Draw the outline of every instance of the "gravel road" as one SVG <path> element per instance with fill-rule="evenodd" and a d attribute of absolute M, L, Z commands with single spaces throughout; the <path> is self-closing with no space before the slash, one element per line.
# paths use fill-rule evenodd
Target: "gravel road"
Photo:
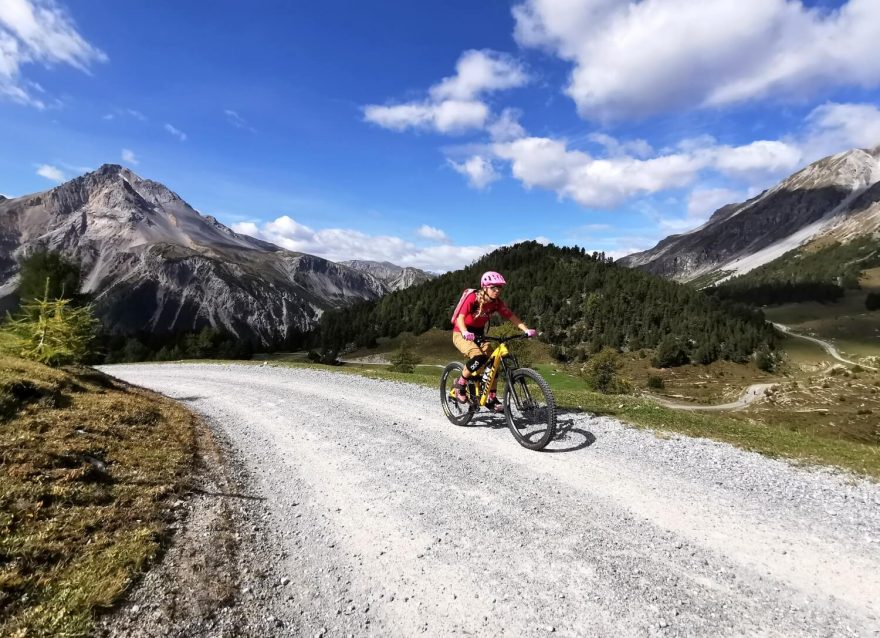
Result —
<path fill-rule="evenodd" d="M 771 383 L 760 383 L 748 386 L 741 394 L 736 401 L 720 404 L 709 405 L 697 404 L 686 404 L 674 402 L 659 396 L 648 394 L 643 395 L 666 407 L 688 411 L 724 411 L 739 410 L 747 408 L 750 404 L 763 398 L 767 390 L 778 384 Z"/>
<path fill-rule="evenodd" d="M 178 399 L 205 417 L 247 470 L 248 484 L 238 489 L 263 500 L 265 516 L 252 525 L 264 535 L 256 557 L 268 566 L 259 580 L 242 575 L 238 587 L 265 607 L 275 635 L 340 636 L 484 635 L 637 636 L 875 636 L 880 634 L 880 485 L 834 472 L 802 469 L 714 442 L 633 429 L 609 419 L 578 413 L 560 415 L 565 433 L 542 454 L 520 448 L 497 415 L 477 415 L 471 427 L 457 428 L 443 418 L 436 390 L 316 370 L 247 365 L 143 364 L 102 367 L 107 373 Z"/>
<path fill-rule="evenodd" d="M 833 344 L 827 341 L 792 331 L 790 327 L 780 323 L 773 322 L 772 325 L 784 333 L 790 336 L 812 342 L 820 346 L 831 356 L 838 361 L 851 365 L 861 365 L 861 367 L 873 370 L 877 370 L 877 368 L 864 364 L 859 364 L 843 357 Z"/>

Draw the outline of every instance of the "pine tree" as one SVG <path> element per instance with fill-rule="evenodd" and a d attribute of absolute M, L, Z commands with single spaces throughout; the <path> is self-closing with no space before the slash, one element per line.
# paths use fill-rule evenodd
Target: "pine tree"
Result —
<path fill-rule="evenodd" d="M 9 316 L 5 324 L 0 327 L 0 346 L 6 353 L 53 366 L 80 363 L 90 354 L 90 347 L 95 336 L 98 323 L 93 314 L 91 306 L 75 307 L 68 298 L 50 298 L 50 283 L 47 279 L 43 297 L 24 304 L 16 317 Z"/>

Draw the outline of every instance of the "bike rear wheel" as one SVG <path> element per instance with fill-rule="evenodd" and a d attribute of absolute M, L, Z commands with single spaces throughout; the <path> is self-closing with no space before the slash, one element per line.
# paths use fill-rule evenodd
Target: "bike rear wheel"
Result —
<path fill-rule="evenodd" d="M 476 410 L 471 403 L 460 403 L 453 395 L 453 391 L 457 380 L 461 374 L 464 368 L 463 364 L 459 362 L 452 362 L 445 367 L 441 375 L 440 384 L 440 399 L 442 408 L 449 421 L 456 425 L 461 426 L 466 425 L 471 419 Z"/>
<path fill-rule="evenodd" d="M 556 409 L 555 400 L 549 386 L 540 374 L 530 368 L 519 368 L 511 373 L 504 395 L 505 414 L 509 428 L 516 439 L 523 447 L 532 450 L 541 450 L 554 438 L 556 425 Z"/>

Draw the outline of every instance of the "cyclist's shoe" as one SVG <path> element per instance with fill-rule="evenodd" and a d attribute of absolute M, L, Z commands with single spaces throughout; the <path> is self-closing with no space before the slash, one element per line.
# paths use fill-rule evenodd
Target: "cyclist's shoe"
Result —
<path fill-rule="evenodd" d="M 486 408 L 495 413 L 500 413 L 504 412 L 504 406 L 498 399 L 494 392 L 490 394 L 490 395 L 488 400 L 486 404 Z"/>
<path fill-rule="evenodd" d="M 466 385 L 459 382 L 455 384 L 455 399 L 461 403 L 466 403 L 469 401 L 466 389 Z"/>

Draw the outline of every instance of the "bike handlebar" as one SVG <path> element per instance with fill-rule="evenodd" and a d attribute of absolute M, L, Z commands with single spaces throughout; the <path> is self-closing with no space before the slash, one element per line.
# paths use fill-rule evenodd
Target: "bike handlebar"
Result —
<path fill-rule="evenodd" d="M 500 343 L 504 343 L 508 341 L 519 339 L 526 339 L 530 337 L 525 334 L 519 334 L 506 337 L 496 337 L 488 335 L 481 336 L 479 335 L 475 336 L 474 341 L 475 343 L 479 343 L 485 341 L 496 341 Z"/>

